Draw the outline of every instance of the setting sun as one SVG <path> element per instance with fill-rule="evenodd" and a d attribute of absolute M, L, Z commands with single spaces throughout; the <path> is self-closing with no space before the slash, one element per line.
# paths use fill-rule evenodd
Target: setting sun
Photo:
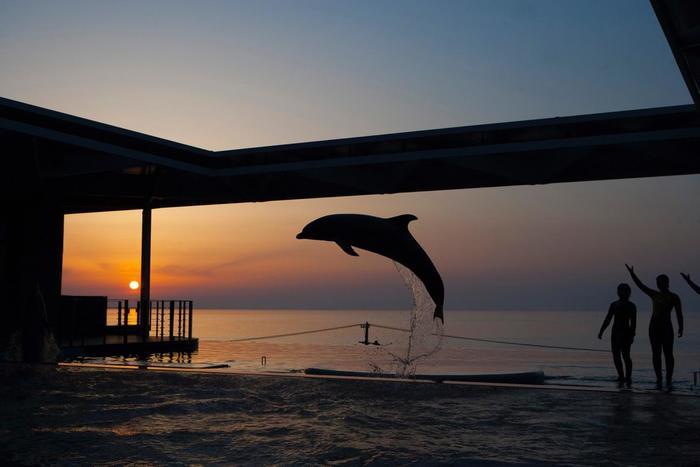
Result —
<path fill-rule="evenodd" d="M 134 280 L 129 283 L 129 288 L 133 290 L 135 290 L 139 288 L 139 282 Z"/>

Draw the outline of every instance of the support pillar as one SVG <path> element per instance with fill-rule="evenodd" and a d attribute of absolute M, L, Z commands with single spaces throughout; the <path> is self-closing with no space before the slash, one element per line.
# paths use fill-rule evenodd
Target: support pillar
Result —
<path fill-rule="evenodd" d="M 151 226 L 152 212 L 150 203 L 142 210 L 142 228 L 141 251 L 141 272 L 140 295 L 140 321 L 142 334 L 144 338 L 148 336 L 150 332 L 150 287 L 151 253 Z"/>

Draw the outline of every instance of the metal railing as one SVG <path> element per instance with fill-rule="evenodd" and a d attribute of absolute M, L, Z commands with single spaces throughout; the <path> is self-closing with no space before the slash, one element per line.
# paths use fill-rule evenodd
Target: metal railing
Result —
<path fill-rule="evenodd" d="M 106 323 L 108 327 L 117 327 L 140 326 L 140 302 L 137 300 L 119 299 L 107 299 L 107 312 Z"/>
<path fill-rule="evenodd" d="M 192 339 L 193 300 L 151 300 L 149 306 L 150 327 L 148 335 L 162 341 Z M 125 343 L 129 334 L 137 334 L 143 330 L 141 307 L 140 301 L 130 301 L 126 299 L 109 299 L 107 307 L 107 317 L 106 321 L 108 329 L 111 333 L 116 333 L 124 336 Z"/>
<path fill-rule="evenodd" d="M 150 303 L 150 320 L 151 326 L 150 335 L 163 340 L 173 340 L 192 339 L 193 300 L 152 300 Z"/>

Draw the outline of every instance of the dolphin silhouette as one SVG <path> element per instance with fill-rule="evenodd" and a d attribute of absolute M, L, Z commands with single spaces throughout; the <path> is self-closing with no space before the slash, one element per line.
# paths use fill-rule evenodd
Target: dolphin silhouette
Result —
<path fill-rule="evenodd" d="M 408 268 L 422 281 L 436 306 L 433 318 L 440 318 L 443 323 L 444 286 L 440 275 L 429 257 L 408 230 L 408 224 L 418 217 L 407 214 L 389 218 L 383 218 L 358 214 L 335 214 L 319 218 L 306 225 L 295 238 L 331 241 L 337 243 L 344 252 L 352 256 L 360 256 L 354 251 L 353 246 L 390 258 Z"/>

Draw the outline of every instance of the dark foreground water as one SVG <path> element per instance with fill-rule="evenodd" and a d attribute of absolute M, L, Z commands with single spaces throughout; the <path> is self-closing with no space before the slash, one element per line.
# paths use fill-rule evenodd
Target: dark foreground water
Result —
<path fill-rule="evenodd" d="M 610 465 L 697 465 L 700 460 L 700 398 L 667 394 L 635 394 L 369 381 L 341 381 L 281 377 L 44 367 L 5 366 L 0 367 L 3 381 L 0 391 L 0 460 L 2 464 L 113 465 L 140 463 L 148 465 L 235 464 L 327 464 L 331 465 L 442 464 L 493 465 L 525 464 Z"/>

